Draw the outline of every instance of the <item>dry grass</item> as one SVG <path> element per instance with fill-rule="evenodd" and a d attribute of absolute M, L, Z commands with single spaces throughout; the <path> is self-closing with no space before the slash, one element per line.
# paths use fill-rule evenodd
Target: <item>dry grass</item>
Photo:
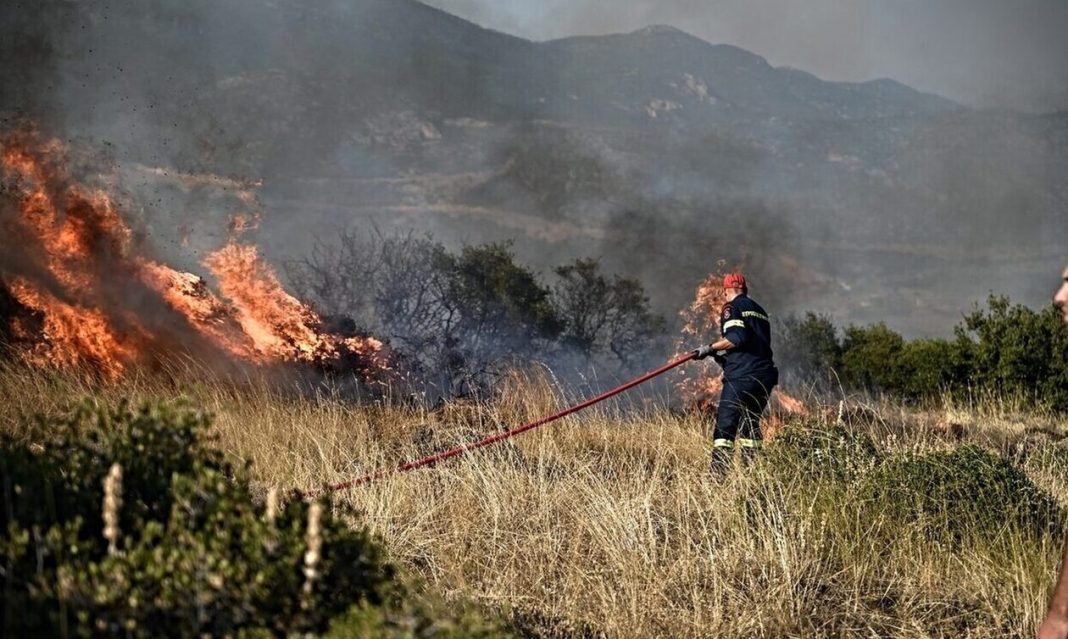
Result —
<path fill-rule="evenodd" d="M 952 548 L 925 542 L 906 527 L 887 533 L 891 522 L 859 519 L 850 486 L 824 490 L 818 480 L 806 481 L 761 467 L 736 472 L 720 484 L 707 475 L 707 423 L 660 408 L 633 414 L 611 407 L 595 409 L 461 459 L 341 494 L 363 512 L 361 521 L 382 536 L 395 557 L 447 593 L 462 593 L 509 612 L 529 630 L 546 636 L 673 637 L 833 637 L 1028 636 L 1040 618 L 1056 566 L 1060 539 L 1030 540 L 1018 535 L 992 542 L 973 540 Z M 262 485 L 319 487 L 545 414 L 564 399 L 544 380 L 515 380 L 499 403 L 489 406 L 454 406 L 438 411 L 359 405 L 327 394 L 299 398 L 255 384 L 241 388 L 209 379 L 182 385 L 182 394 L 216 414 L 215 428 L 224 450 L 252 459 Z M 1011 407 L 988 404 L 981 407 L 951 406 L 934 413 L 916 413 L 888 406 L 855 410 L 857 422 L 886 451 L 924 451 L 975 441 L 1011 455 L 1021 446 L 1051 446 L 1067 426 L 1051 416 L 1014 414 Z M 15 368 L 0 371 L 0 403 L 9 429 L 18 414 L 58 411 L 75 398 L 89 396 L 99 399 L 173 397 L 176 389 L 147 378 L 133 380 L 120 389 L 102 390 L 62 376 Z M 1047 469 L 1036 469 L 1031 474 L 1064 503 L 1068 495 L 1064 482 Z"/>

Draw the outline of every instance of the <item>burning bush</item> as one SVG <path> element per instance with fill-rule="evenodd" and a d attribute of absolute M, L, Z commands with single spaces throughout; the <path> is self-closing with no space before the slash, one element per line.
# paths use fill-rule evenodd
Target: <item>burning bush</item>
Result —
<path fill-rule="evenodd" d="M 201 363 L 229 368 L 237 364 L 263 367 L 299 362 L 335 368 L 341 360 L 359 358 L 362 372 L 388 369 L 388 357 L 381 343 L 369 337 L 335 335 L 323 331 L 321 318 L 309 307 L 285 292 L 270 266 L 260 256 L 255 246 L 239 243 L 232 237 L 228 245 L 210 253 L 202 262 L 217 284 L 217 295 L 203 277 L 173 269 L 152 259 L 143 241 L 129 227 L 107 193 L 76 182 L 66 172 L 68 150 L 56 141 L 41 141 L 35 133 L 23 131 L 2 139 L 3 188 L 0 192 L 0 223 L 6 232 L 4 256 L 0 260 L 2 337 L 25 359 L 34 363 L 87 370 L 111 380 L 118 379 L 132 367 L 164 368 L 174 357 L 191 356 Z"/>

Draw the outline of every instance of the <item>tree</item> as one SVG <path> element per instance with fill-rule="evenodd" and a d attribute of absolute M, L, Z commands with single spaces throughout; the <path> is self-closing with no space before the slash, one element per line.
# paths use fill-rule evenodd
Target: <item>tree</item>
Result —
<path fill-rule="evenodd" d="M 932 399 L 946 391 L 957 391 L 967 388 L 971 381 L 968 360 L 970 350 L 966 344 L 940 339 L 916 339 L 907 342 L 901 352 L 896 366 L 901 370 L 900 387 L 891 390 L 902 397 L 912 400 Z"/>
<path fill-rule="evenodd" d="M 1059 410 L 1068 410 L 1068 330 L 1064 325 L 1059 312 L 1051 306 L 1041 311 L 1035 311 L 1022 305 L 1011 305 L 1007 297 L 991 296 L 988 300 L 987 309 L 974 308 L 957 329 L 958 343 L 969 350 L 972 375 L 977 385 L 1000 392 L 1043 400 Z"/>
<path fill-rule="evenodd" d="M 483 391 L 496 364 L 515 357 L 528 358 L 544 353 L 562 329 L 548 291 L 532 271 L 516 263 L 509 244 L 489 244 L 464 248 L 457 256 L 429 236 L 409 234 L 385 236 L 376 231 L 370 233 L 342 232 L 336 243 L 317 242 L 310 257 L 287 265 L 287 273 L 299 295 L 311 300 L 326 315 L 350 318 L 360 329 L 383 338 L 405 355 L 409 371 L 445 396 Z"/>
<path fill-rule="evenodd" d="M 792 315 L 777 322 L 773 344 L 777 361 L 782 369 L 791 373 L 802 380 L 820 385 L 834 383 L 834 371 L 840 368 L 843 350 L 838 338 L 838 331 L 829 317 L 809 312 L 802 318 Z"/>
<path fill-rule="evenodd" d="M 446 258 L 451 276 L 445 306 L 459 318 L 457 328 L 468 356 L 486 364 L 509 353 L 529 355 L 559 336 L 562 327 L 551 302 L 550 291 L 541 284 L 533 272 L 515 262 L 510 243 L 464 247 L 459 256 Z"/>
<path fill-rule="evenodd" d="M 559 279 L 554 289 L 554 303 L 563 326 L 561 345 L 578 352 L 588 361 L 596 355 L 606 351 L 611 352 L 624 367 L 635 359 L 635 355 L 646 350 L 644 346 L 664 332 L 665 320 L 650 310 L 649 302 L 639 281 L 615 276 L 610 279 L 600 273 L 600 263 L 594 259 L 580 259 L 554 270 Z"/>
<path fill-rule="evenodd" d="M 842 379 L 848 387 L 876 391 L 893 392 L 902 387 L 903 373 L 900 368 L 899 361 L 905 346 L 905 339 L 882 322 L 866 327 L 849 326 L 845 331 L 842 360 Z"/>

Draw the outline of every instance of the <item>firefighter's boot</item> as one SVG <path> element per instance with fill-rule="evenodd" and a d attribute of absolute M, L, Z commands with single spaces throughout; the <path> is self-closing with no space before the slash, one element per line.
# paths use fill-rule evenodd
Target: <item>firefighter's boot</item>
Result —
<path fill-rule="evenodd" d="M 726 477 L 730 470 L 733 460 L 733 446 L 719 445 L 713 447 L 710 466 L 710 472 L 714 479 L 720 480 Z"/>
<path fill-rule="evenodd" d="M 744 468 L 748 468 L 754 463 L 762 447 L 762 440 L 758 439 L 749 439 L 739 438 L 739 442 L 741 450 L 741 460 Z"/>

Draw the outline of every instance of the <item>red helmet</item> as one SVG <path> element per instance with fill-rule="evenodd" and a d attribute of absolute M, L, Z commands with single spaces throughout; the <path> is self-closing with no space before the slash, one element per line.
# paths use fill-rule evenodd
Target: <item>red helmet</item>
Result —
<path fill-rule="evenodd" d="M 728 273 L 723 280 L 723 288 L 730 289 L 747 290 L 747 284 L 744 276 L 740 273 Z"/>

